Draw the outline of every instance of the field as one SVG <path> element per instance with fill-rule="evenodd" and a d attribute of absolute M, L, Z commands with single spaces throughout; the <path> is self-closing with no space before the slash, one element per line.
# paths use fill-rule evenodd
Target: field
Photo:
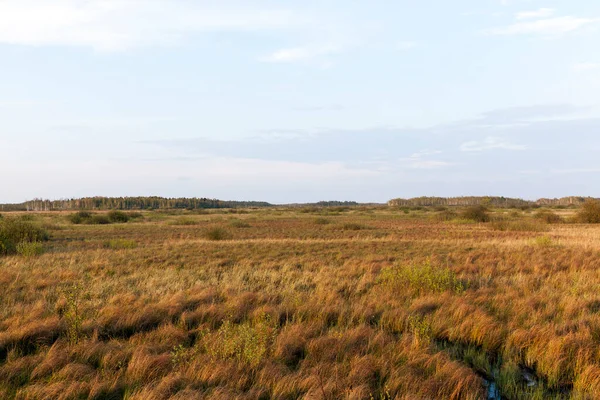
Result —
<path fill-rule="evenodd" d="M 535 211 L 491 210 L 491 222 L 479 223 L 458 218 L 446 210 L 377 207 L 232 210 L 144 212 L 127 222 L 108 224 L 73 223 L 69 213 L 7 213 L 4 218 L 22 218 L 45 228 L 51 235 L 42 248 L 22 249 L 19 254 L 0 257 L 0 399 L 403 399 L 600 399 L 600 226 L 568 223 L 547 223 L 533 217 Z M 566 220 L 575 211 L 559 210 Z"/>

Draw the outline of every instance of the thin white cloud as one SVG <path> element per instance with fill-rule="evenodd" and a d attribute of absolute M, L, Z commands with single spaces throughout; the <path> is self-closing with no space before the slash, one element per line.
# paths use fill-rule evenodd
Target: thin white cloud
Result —
<path fill-rule="evenodd" d="M 309 61 L 318 58 L 336 54 L 342 51 L 342 47 L 335 45 L 321 45 L 317 46 L 311 46 L 290 48 L 280 49 L 265 57 L 261 58 L 261 61 L 276 63 L 289 63 L 305 61 Z"/>
<path fill-rule="evenodd" d="M 486 33 L 493 35 L 541 35 L 552 36 L 564 34 L 579 30 L 584 27 L 594 24 L 599 23 L 600 19 L 596 18 L 581 18 L 569 16 L 544 19 L 529 22 L 518 22 L 510 26 L 488 30 Z"/>
<path fill-rule="evenodd" d="M 237 31 L 249 31 L 275 29 L 287 29 L 302 23 L 299 16 L 289 11 L 281 9 L 262 9 L 239 3 L 235 5 L 230 1 L 221 3 L 217 6 L 210 6 L 203 2 L 185 2 L 162 0 L 52 0 L 2 0 L 0 4 L 0 43 L 37 46 L 50 45 L 91 47 L 101 51 L 113 51 L 142 46 L 171 44 L 181 41 L 185 36 L 200 32 Z"/>
<path fill-rule="evenodd" d="M 422 150 L 418 152 L 414 153 L 409 157 L 412 158 L 419 158 L 426 157 L 431 155 L 435 155 L 442 154 L 442 151 L 436 150 L 431 150 L 425 149 L 427 150 Z"/>
<path fill-rule="evenodd" d="M 519 20 L 529 19 L 546 18 L 550 17 L 555 14 L 555 10 L 550 8 L 541 8 L 541 9 L 533 11 L 523 11 L 516 14 L 516 19 Z"/>
<path fill-rule="evenodd" d="M 443 153 L 442 151 L 425 149 L 412 154 L 409 158 L 400 159 L 411 169 L 434 169 L 446 167 L 455 165 L 455 163 L 445 161 L 441 160 L 424 159 L 433 156 L 438 155 Z"/>
<path fill-rule="evenodd" d="M 586 62 L 582 62 L 584 63 L 577 63 L 572 66 L 573 71 L 578 72 L 584 72 L 589 71 L 596 70 L 600 69 L 600 63 Z"/>
<path fill-rule="evenodd" d="M 505 150 L 514 150 L 518 151 L 526 149 L 526 146 L 522 145 L 514 144 L 502 139 L 494 137 L 488 137 L 482 141 L 471 141 L 463 143 L 460 147 L 460 151 L 465 152 L 479 152 L 498 149 Z"/>

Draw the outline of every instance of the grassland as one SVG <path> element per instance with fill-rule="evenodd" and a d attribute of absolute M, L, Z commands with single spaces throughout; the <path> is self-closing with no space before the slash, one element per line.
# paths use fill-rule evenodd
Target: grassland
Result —
<path fill-rule="evenodd" d="M 69 213 L 28 213 L 26 219 L 50 232 L 50 241 L 35 245 L 36 250 L 0 257 L 0 399 L 486 399 L 491 381 L 505 399 L 600 399 L 600 226 L 562 223 L 557 218 L 534 218 L 533 212 L 496 210 L 487 223 L 460 220 L 460 211 L 360 208 L 264 209 L 233 213 L 223 209 L 206 212 L 145 212 L 126 223 L 76 225 Z M 567 221 L 573 211 L 559 211 Z M 16 212 L 3 218 L 22 218 Z"/>

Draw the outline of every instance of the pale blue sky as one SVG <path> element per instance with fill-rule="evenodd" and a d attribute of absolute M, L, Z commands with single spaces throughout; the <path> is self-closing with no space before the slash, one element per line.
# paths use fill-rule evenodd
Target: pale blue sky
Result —
<path fill-rule="evenodd" d="M 97 195 L 148 195 L 213 197 L 227 199 L 293 202 L 335 199 L 384 202 L 391 198 L 427 195 L 500 195 L 530 198 L 571 195 L 600 195 L 600 16 L 598 0 L 362 0 L 255 1 L 247 0 L 0 0 L 0 202 L 18 202 L 35 197 L 61 198 Z"/>

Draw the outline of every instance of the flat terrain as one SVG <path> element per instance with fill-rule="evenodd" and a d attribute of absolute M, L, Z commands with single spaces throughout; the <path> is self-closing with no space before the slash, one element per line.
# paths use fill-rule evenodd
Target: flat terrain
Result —
<path fill-rule="evenodd" d="M 508 225 L 442 219 L 443 211 L 378 208 L 248 210 L 238 214 L 223 209 L 202 213 L 153 211 L 126 223 L 106 225 L 74 225 L 65 213 L 28 213 L 27 218 L 45 227 L 52 236 L 41 256 L 0 256 L 0 399 L 419 399 L 486 399 L 498 390 L 505 399 L 600 399 L 600 226 L 535 222 L 532 212 L 495 210 L 491 216 L 509 220 Z"/>

